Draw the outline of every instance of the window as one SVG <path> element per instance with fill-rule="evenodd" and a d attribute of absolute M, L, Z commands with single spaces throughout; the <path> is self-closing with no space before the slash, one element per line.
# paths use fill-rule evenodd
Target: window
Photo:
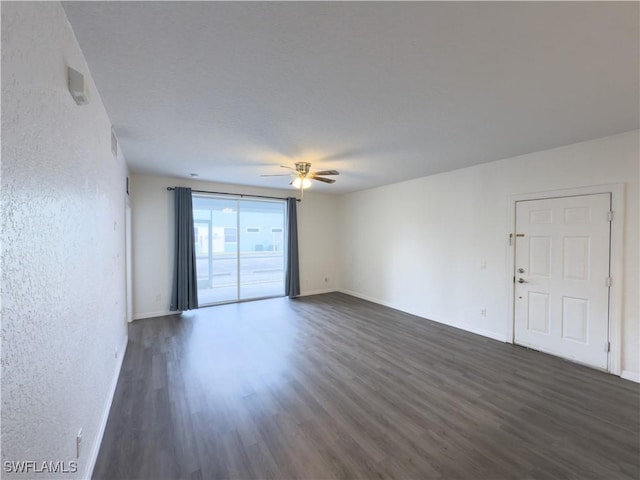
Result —
<path fill-rule="evenodd" d="M 236 243 L 237 241 L 237 229 L 235 228 L 224 228 L 224 239 L 225 243 Z"/>

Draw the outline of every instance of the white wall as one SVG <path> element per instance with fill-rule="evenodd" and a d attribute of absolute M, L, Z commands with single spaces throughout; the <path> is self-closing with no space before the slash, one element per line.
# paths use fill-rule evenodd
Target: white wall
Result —
<path fill-rule="evenodd" d="M 124 192 L 126 169 L 124 159 L 113 157 L 110 150 L 110 122 L 60 3 L 2 2 L 2 413 L 2 461 L 47 461 L 78 462 L 78 473 L 65 475 L 25 474 L 20 478 L 86 478 L 119 365 L 114 349 L 122 350 L 126 338 L 124 248 Z M 66 65 L 83 72 L 90 82 L 91 104 L 77 107 L 67 89 Z M 82 427 L 83 441 L 80 458 L 76 460 L 76 435 Z M 3 478 L 15 477 L 3 471 Z"/>
<path fill-rule="evenodd" d="M 165 189 L 169 186 L 184 186 L 199 190 L 285 197 L 294 195 L 295 191 L 266 189 L 157 176 L 134 175 L 129 179 L 133 213 L 133 252 L 134 318 L 138 319 L 168 314 L 172 286 L 174 237 L 173 228 L 173 193 Z M 337 197 L 315 193 L 307 190 L 302 203 L 298 203 L 298 222 L 301 293 L 305 295 L 337 290 Z"/>
<path fill-rule="evenodd" d="M 509 279 L 513 274 L 507 270 L 508 205 L 510 195 L 620 182 L 626 185 L 626 205 L 624 244 L 624 287 L 622 368 L 627 377 L 637 377 L 639 370 L 639 270 L 638 266 L 639 164 L 638 131 L 540 152 L 342 196 L 339 205 L 340 216 L 341 290 L 408 312 L 505 341 L 509 327 Z M 487 317 L 480 316 L 481 309 L 487 309 Z M 486 270 L 480 267 L 486 261 Z"/>

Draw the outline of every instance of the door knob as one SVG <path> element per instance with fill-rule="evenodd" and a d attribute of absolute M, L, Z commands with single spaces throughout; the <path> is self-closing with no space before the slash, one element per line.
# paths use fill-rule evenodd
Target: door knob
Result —
<path fill-rule="evenodd" d="M 518 283 L 523 284 L 523 283 L 527 283 L 523 278 L 519 278 L 518 281 Z"/>

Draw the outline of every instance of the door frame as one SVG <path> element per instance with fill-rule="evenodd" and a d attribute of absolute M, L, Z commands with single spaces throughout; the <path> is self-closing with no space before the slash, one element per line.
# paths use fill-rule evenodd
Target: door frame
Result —
<path fill-rule="evenodd" d="M 128 323 L 133 322 L 133 281 L 132 236 L 132 208 L 128 193 L 125 195 L 125 263 L 126 307 L 126 318 Z"/>
<path fill-rule="evenodd" d="M 283 234 L 286 238 L 287 220 L 287 204 L 285 198 L 253 196 L 249 194 L 234 194 L 207 192 L 198 192 L 196 195 L 201 198 L 228 200 L 236 201 L 236 220 L 234 226 L 224 228 L 235 228 L 236 232 L 236 245 L 235 249 L 236 257 L 236 269 L 237 279 L 236 294 L 234 299 L 210 303 L 198 303 L 199 308 L 222 305 L 239 303 L 266 299 L 284 297 L 286 262 L 286 251 L 283 251 L 283 295 L 272 295 L 257 297 L 241 298 L 241 258 L 240 254 L 241 250 L 241 215 L 242 205 L 244 201 L 255 201 L 267 203 L 281 203 L 283 206 Z M 209 248 L 209 260 L 213 258 L 213 248 Z M 211 230 L 208 238 L 212 239 Z M 194 219 L 194 225 L 198 221 Z M 210 223 L 210 227 L 213 227 L 213 223 Z"/>
<path fill-rule="evenodd" d="M 623 256 L 624 213 L 624 199 L 625 189 L 623 183 L 607 184 L 547 191 L 511 195 L 508 202 L 507 261 L 507 279 L 509 296 L 507 334 L 507 343 L 514 343 L 515 319 L 515 285 L 513 279 L 515 264 L 516 203 L 520 201 L 546 199 L 597 194 L 611 194 L 611 210 L 613 214 L 610 233 L 610 276 L 612 280 L 609 292 L 609 324 L 608 329 L 610 348 L 607 364 L 607 371 L 615 375 L 621 375 L 622 316 L 622 294 L 624 281 Z"/>

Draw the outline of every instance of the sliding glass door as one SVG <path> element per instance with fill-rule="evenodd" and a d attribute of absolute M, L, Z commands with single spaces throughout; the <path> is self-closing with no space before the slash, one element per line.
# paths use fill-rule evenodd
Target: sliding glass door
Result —
<path fill-rule="evenodd" d="M 239 298 L 242 300 L 254 298 L 280 296 L 284 295 L 284 224 L 285 206 L 284 202 L 240 200 L 240 219 L 239 223 L 240 249 L 239 263 L 240 279 Z"/>
<path fill-rule="evenodd" d="M 237 266 L 238 256 L 237 227 L 238 219 L 237 200 L 203 197 L 193 195 L 193 205 L 196 251 L 196 263 L 199 306 L 233 301 L 237 300 L 238 284 L 238 270 Z"/>
<path fill-rule="evenodd" d="M 284 201 L 270 201 L 224 198 L 209 196 L 193 195 L 193 201 L 196 247 L 199 306 L 284 295 L 284 277 L 285 267 L 284 245 L 285 205 Z"/>

